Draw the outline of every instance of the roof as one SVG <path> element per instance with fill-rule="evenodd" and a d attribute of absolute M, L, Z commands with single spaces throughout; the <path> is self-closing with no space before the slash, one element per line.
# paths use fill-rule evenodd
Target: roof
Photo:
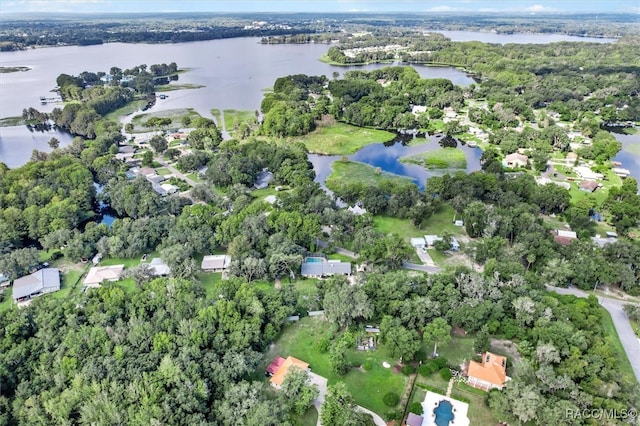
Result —
<path fill-rule="evenodd" d="M 266 372 L 271 375 L 275 374 L 285 361 L 285 359 L 281 357 L 276 357 L 269 365 L 266 369 Z"/>
<path fill-rule="evenodd" d="M 503 386 L 506 380 L 506 357 L 501 356 L 488 352 L 482 355 L 482 363 L 474 361 L 470 361 L 468 371 L 468 376 L 499 386 Z"/>
<path fill-rule="evenodd" d="M 406 420 L 406 425 L 409 426 L 421 426 L 423 422 L 423 417 L 410 412 Z"/>
<path fill-rule="evenodd" d="M 411 238 L 411 245 L 415 247 L 416 246 L 424 246 L 425 244 L 425 239 L 421 237 L 417 238 Z"/>
<path fill-rule="evenodd" d="M 296 358 L 289 356 L 276 371 L 270 380 L 271 383 L 279 387 L 284 381 L 288 372 L 291 367 L 298 368 L 305 372 L 309 368 L 309 364 Z"/>
<path fill-rule="evenodd" d="M 115 281 L 119 280 L 124 268 L 123 264 L 118 265 L 95 267 L 91 267 L 83 283 L 85 285 L 92 285 L 99 284 L 106 280 L 109 281 Z"/>
<path fill-rule="evenodd" d="M 355 215 L 362 215 L 366 213 L 367 212 L 366 209 L 363 208 L 358 205 L 354 205 L 356 206 L 351 206 L 347 208 L 348 211 Z"/>
<path fill-rule="evenodd" d="M 207 270 L 210 269 L 224 269 L 228 268 L 231 262 L 231 257 L 227 255 L 207 255 L 209 256 L 204 256 L 201 265 L 201 269 Z"/>
<path fill-rule="evenodd" d="M 505 162 L 518 162 L 525 163 L 528 161 L 528 157 L 522 154 L 517 153 L 513 153 L 505 156 Z"/>
<path fill-rule="evenodd" d="M 37 271 L 32 274 L 14 280 L 13 285 L 13 299 L 15 300 L 41 292 L 46 288 L 53 288 L 56 290 L 60 290 L 60 273 L 58 269 L 54 268 L 45 268 Z"/>
<path fill-rule="evenodd" d="M 580 182 L 579 187 L 580 189 L 584 190 L 588 190 L 592 192 L 596 190 L 599 186 L 599 184 L 595 181 L 589 181 L 585 180 Z"/>
<path fill-rule="evenodd" d="M 171 270 L 169 266 L 164 262 L 163 262 L 161 258 L 153 258 L 149 264 L 149 266 L 155 276 L 165 276 L 170 274 Z"/>
<path fill-rule="evenodd" d="M 577 238 L 577 234 L 573 231 L 560 230 L 552 231 L 553 237 L 555 241 L 559 244 L 564 246 L 568 245 Z"/>
<path fill-rule="evenodd" d="M 557 235 L 561 237 L 576 238 L 577 238 L 577 233 L 573 231 L 563 230 L 557 230 Z"/>
<path fill-rule="evenodd" d="M 576 166 L 578 167 L 574 167 L 574 171 L 581 177 L 584 179 L 589 180 L 593 180 L 602 179 L 603 175 L 599 173 L 594 172 L 587 166 Z"/>
<path fill-rule="evenodd" d="M 259 189 L 266 188 L 269 184 L 274 178 L 273 174 L 269 171 L 266 169 L 259 173 L 254 184 L 255 187 Z"/>
<path fill-rule="evenodd" d="M 435 242 L 443 240 L 441 239 L 443 238 L 436 236 L 438 235 L 426 235 L 425 234 L 424 239 L 430 247 L 431 246 L 435 244 Z"/>
<path fill-rule="evenodd" d="M 143 167 L 138 170 L 139 175 L 148 176 L 156 175 L 156 170 L 152 168 L 148 167 Z"/>
<path fill-rule="evenodd" d="M 351 274 L 351 263 L 347 262 L 331 261 L 326 262 L 303 262 L 301 268 L 301 275 L 306 276 L 323 276 L 337 274 Z"/>

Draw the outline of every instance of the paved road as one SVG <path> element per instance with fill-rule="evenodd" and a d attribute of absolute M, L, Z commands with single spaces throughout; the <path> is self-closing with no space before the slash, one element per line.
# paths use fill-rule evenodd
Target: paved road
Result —
<path fill-rule="evenodd" d="M 598 301 L 611 315 L 615 327 L 634 372 L 637 380 L 640 384 L 640 341 L 632 330 L 628 317 L 623 309 L 625 304 L 633 303 L 605 297 L 599 295 Z M 547 286 L 548 290 L 556 292 L 560 294 L 571 294 L 580 297 L 586 298 L 590 295 L 583 291 L 573 288 L 560 288 Z"/>
<path fill-rule="evenodd" d="M 159 162 L 162 166 L 166 167 L 173 175 L 185 181 L 193 188 L 196 184 L 193 180 L 189 178 L 185 175 L 176 169 L 161 158 L 156 156 L 155 161 Z"/>
<path fill-rule="evenodd" d="M 442 270 L 441 269 L 440 267 L 434 266 L 421 265 L 407 262 L 403 262 L 403 268 L 405 269 L 421 271 L 429 273 L 438 273 Z"/>

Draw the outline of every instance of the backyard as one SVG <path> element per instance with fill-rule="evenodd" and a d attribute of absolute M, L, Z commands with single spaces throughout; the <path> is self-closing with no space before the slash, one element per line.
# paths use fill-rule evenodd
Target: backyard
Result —
<path fill-rule="evenodd" d="M 311 371 L 327 378 L 329 385 L 339 382 L 345 382 L 348 390 L 353 396 L 357 404 L 369 409 L 383 416 L 392 409 L 385 405 L 382 399 L 386 393 L 391 392 L 402 395 L 408 378 L 401 374 L 395 374 L 391 368 L 387 369 L 381 365 L 385 361 L 392 365 L 397 361 L 389 357 L 386 350 L 382 348 L 372 352 L 363 352 L 352 349 L 348 351 L 347 357 L 353 365 L 363 365 L 368 359 L 371 365 L 371 369 L 367 371 L 361 368 L 352 368 L 345 376 L 340 376 L 333 372 L 328 352 L 321 353 L 317 345 L 318 341 L 331 336 L 330 324 L 323 319 L 306 317 L 294 324 L 287 326 L 279 338 L 272 346 L 266 355 L 261 368 L 258 372 L 259 375 L 275 356 L 287 357 L 293 356 L 310 364 Z"/>

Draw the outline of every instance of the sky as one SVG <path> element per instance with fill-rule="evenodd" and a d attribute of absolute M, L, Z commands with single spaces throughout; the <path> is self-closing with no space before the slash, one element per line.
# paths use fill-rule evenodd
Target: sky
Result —
<path fill-rule="evenodd" d="M 396 0 L 392 1 L 372 0 L 0 0 L 0 13 L 49 12 L 103 13 L 170 12 L 408 12 L 515 13 L 539 14 L 544 13 L 629 13 L 640 14 L 640 0 Z"/>

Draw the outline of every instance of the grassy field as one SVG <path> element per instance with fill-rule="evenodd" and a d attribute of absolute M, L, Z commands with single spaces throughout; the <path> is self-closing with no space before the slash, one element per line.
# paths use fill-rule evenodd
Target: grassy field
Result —
<path fill-rule="evenodd" d="M 469 337 L 452 337 L 450 342 L 445 345 L 438 345 L 438 349 L 437 349 L 439 356 L 446 358 L 449 364 L 453 366 L 459 366 L 465 360 L 469 360 L 474 356 L 473 345 L 474 339 Z M 423 349 L 426 354 L 430 354 L 433 350 L 433 344 L 423 343 Z"/>
<path fill-rule="evenodd" d="M 328 155 L 347 155 L 352 154 L 364 146 L 373 143 L 383 143 L 391 140 L 396 136 L 392 133 L 381 130 L 362 128 L 343 123 L 337 123 L 327 127 L 321 127 L 300 139 L 294 138 L 294 141 L 300 141 L 308 148 L 309 152 Z"/>
<path fill-rule="evenodd" d="M 601 322 L 607 342 L 612 349 L 620 371 L 624 376 L 625 380 L 631 383 L 637 383 L 635 375 L 630 362 L 623 347 L 618 334 L 613 323 L 611 316 L 608 311 L 602 308 L 602 317 Z"/>
<path fill-rule="evenodd" d="M 164 167 L 162 167 L 157 169 L 156 168 L 156 173 L 161 176 L 164 176 L 172 174 L 172 172 L 168 169 Z"/>
<path fill-rule="evenodd" d="M 241 123 L 246 122 L 255 121 L 256 117 L 255 115 L 255 111 L 247 110 L 242 110 L 226 109 L 223 111 L 225 130 L 231 134 L 234 132 Z"/>
<path fill-rule="evenodd" d="M 311 406 L 304 414 L 300 416 L 296 416 L 294 419 L 294 426 L 316 426 L 318 418 L 318 413 L 315 407 Z"/>
<path fill-rule="evenodd" d="M 452 207 L 448 205 L 443 205 L 430 217 L 423 221 L 421 228 L 415 227 L 410 220 L 386 216 L 374 216 L 374 226 L 376 230 L 385 233 L 395 233 L 406 239 L 413 237 L 418 237 L 429 234 L 440 235 L 444 230 L 455 236 L 467 235 L 463 227 L 455 226 L 453 222 L 454 216 L 454 211 Z"/>
<path fill-rule="evenodd" d="M 17 308 L 17 306 L 13 303 L 12 294 L 12 287 L 8 287 L 4 292 L 4 297 L 2 301 L 1 303 L 0 301 L 0 313 L 2 313 L 9 310 L 13 308 Z"/>
<path fill-rule="evenodd" d="M 357 182 L 361 183 L 367 186 L 377 186 L 386 181 L 392 180 L 400 183 L 403 182 L 409 184 L 413 182 L 409 179 L 381 171 L 373 167 L 359 162 L 341 161 L 337 161 L 332 164 L 333 171 L 326 180 L 325 185 L 332 190 L 338 190 L 344 183 L 348 182 L 352 183 Z"/>
<path fill-rule="evenodd" d="M 222 273 L 212 273 L 200 272 L 195 275 L 200 282 L 205 290 L 207 298 L 210 299 L 216 296 L 218 285 L 222 280 Z"/>
<path fill-rule="evenodd" d="M 106 258 L 100 261 L 100 266 L 107 266 L 123 264 L 127 268 L 139 265 L 142 261 L 142 255 L 134 258 Z M 155 257 L 160 257 L 159 252 L 155 251 L 150 253 L 147 258 L 147 261 L 149 261 Z"/>
<path fill-rule="evenodd" d="M 188 115 L 192 120 L 201 116 L 191 108 L 182 108 L 178 109 L 172 109 L 150 113 L 139 114 L 133 117 L 131 122 L 134 126 L 133 133 L 140 132 L 146 132 L 153 131 L 153 128 L 144 127 L 143 123 L 153 117 L 170 118 L 172 121 L 171 125 L 167 126 L 169 128 L 178 128 L 182 126 L 181 121 L 184 116 Z"/>
<path fill-rule="evenodd" d="M 276 356 L 286 357 L 290 355 L 309 363 L 312 371 L 328 379 L 330 385 L 339 381 L 344 382 L 357 403 L 383 416 L 390 410 L 382 401 L 383 395 L 391 391 L 401 396 L 407 380 L 406 376 L 393 373 L 391 369 L 386 369 L 381 365 L 384 360 L 394 365 L 395 360 L 390 358 L 383 347 L 373 352 L 360 352 L 353 350 L 348 351 L 348 358 L 355 365 L 361 365 L 366 359 L 371 359 L 373 366 L 369 372 L 359 368 L 354 368 L 344 376 L 338 376 L 332 370 L 328 353 L 320 353 L 316 348 L 317 342 L 324 337 L 329 337 L 330 329 L 329 323 L 322 319 L 305 317 L 297 323 L 287 326 L 274 346 L 264 358 L 263 368 Z M 264 370 L 261 368 L 258 373 Z"/>
<path fill-rule="evenodd" d="M 121 117 L 127 116 L 134 113 L 138 111 L 146 105 L 147 101 L 138 99 L 140 100 L 135 100 L 122 107 L 111 112 L 105 115 L 105 118 L 109 120 L 119 121 Z"/>
<path fill-rule="evenodd" d="M 428 169 L 466 169 L 466 158 L 464 152 L 456 148 L 445 147 L 432 151 L 422 153 L 407 157 L 402 158 L 401 161 L 407 163 L 411 163 L 420 165 Z"/>

